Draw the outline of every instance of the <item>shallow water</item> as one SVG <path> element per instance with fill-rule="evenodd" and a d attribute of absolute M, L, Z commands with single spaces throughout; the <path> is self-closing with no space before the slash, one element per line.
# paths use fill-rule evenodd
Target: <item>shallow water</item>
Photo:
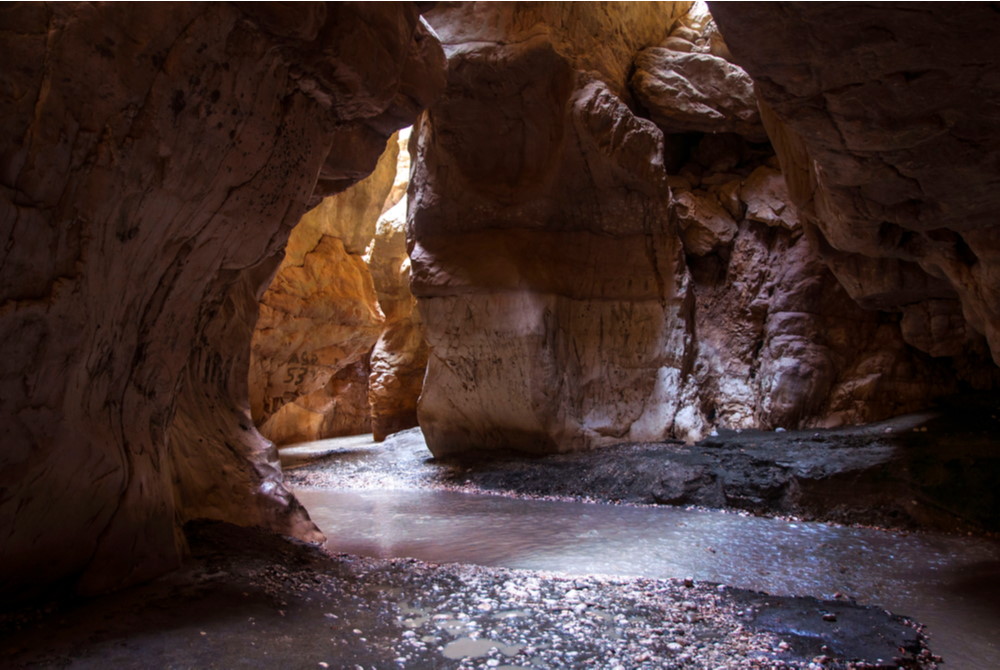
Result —
<path fill-rule="evenodd" d="M 397 491 L 297 489 L 296 494 L 329 539 L 327 546 L 330 551 L 377 557 L 411 557 L 434 563 L 454 562 L 579 574 L 604 574 L 661 578 L 687 577 L 785 595 L 809 595 L 830 598 L 839 592 L 864 604 L 878 605 L 926 623 L 932 647 L 955 670 L 994 670 L 1000 667 L 1000 542 L 985 539 L 882 531 L 742 516 L 723 512 L 532 500 L 437 491 Z"/>

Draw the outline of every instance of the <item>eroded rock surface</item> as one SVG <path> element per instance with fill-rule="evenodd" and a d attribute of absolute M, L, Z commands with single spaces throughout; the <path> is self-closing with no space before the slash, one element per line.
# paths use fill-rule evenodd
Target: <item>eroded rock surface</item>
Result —
<path fill-rule="evenodd" d="M 406 191 L 409 183 L 410 161 L 408 148 L 409 132 L 400 132 L 400 157 L 395 185 L 386 202 L 386 210 L 378 221 L 376 233 L 369 255 L 369 264 L 385 319 L 384 329 L 375 345 L 371 355 L 368 398 L 370 402 L 372 431 L 376 440 L 381 441 L 388 435 L 417 425 L 417 404 L 422 389 L 428 354 L 423 327 L 410 286 L 410 263 L 406 242 Z"/>
<path fill-rule="evenodd" d="M 67 580 L 83 591 L 98 591 L 148 578 L 177 564 L 183 545 L 176 521 L 199 516 L 265 526 L 305 538 L 319 535 L 282 485 L 274 448 L 254 430 L 247 403 L 247 359 L 260 293 L 274 272 L 290 228 L 318 197 L 342 190 L 372 170 L 389 134 L 411 120 L 438 90 L 442 68 L 441 52 L 412 5 L 24 4 L 3 7 L 1 41 L 6 60 L 0 88 L 0 182 L 0 254 L 0 337 L 6 354 L 0 365 L 0 419 L 4 431 L 0 470 L 0 592 Z"/>
<path fill-rule="evenodd" d="M 577 448 L 635 433 L 649 440 L 661 436 L 673 413 L 656 391 L 684 364 L 664 342 L 685 337 L 677 288 L 679 247 L 672 246 L 661 134 L 652 123 L 635 115 L 622 98 L 630 63 L 637 49 L 664 39 L 681 7 L 641 3 L 502 6 L 488 3 L 437 8 L 427 16 L 444 43 L 450 61 L 447 91 L 415 129 L 416 162 L 411 187 L 409 234 L 412 280 L 431 351 L 418 417 L 433 452 L 439 455 L 476 446 L 483 449 L 513 447 L 536 452 Z"/>
<path fill-rule="evenodd" d="M 942 286 L 901 313 L 877 291 L 844 283 L 842 266 L 829 266 L 830 247 L 793 203 L 781 167 L 767 138 L 749 76 L 733 61 L 710 16 L 687 13 L 655 34 L 607 45 L 604 54 L 631 54 L 636 67 L 628 82 L 614 78 L 624 71 L 580 55 L 572 22 L 521 9 L 517 21 L 488 8 L 446 8 L 429 15 L 445 43 L 450 65 L 448 89 L 419 128 L 409 234 L 415 287 L 432 351 L 419 415 L 430 448 L 439 455 L 465 450 L 512 448 L 538 452 L 563 451 L 629 441 L 703 437 L 714 428 L 785 428 L 863 423 L 926 407 L 936 397 L 966 387 L 989 388 L 996 380 L 959 320 Z M 610 7 L 589 18 L 609 26 L 630 8 Z"/>
<path fill-rule="evenodd" d="M 994 36 L 1000 25 L 1000 17 L 990 5 L 974 3 L 953 6 L 900 2 L 845 9 L 836 3 L 767 4 L 719 3 L 711 5 L 735 58 L 753 77 L 765 106 L 764 116 L 791 186 L 791 194 L 805 218 L 820 232 L 828 265 L 856 301 L 867 306 L 903 312 L 906 342 L 936 356 L 980 348 L 985 335 L 994 361 L 1000 361 L 1000 228 L 997 224 L 1000 119 L 994 111 L 1000 102 L 1000 72 Z"/>
<path fill-rule="evenodd" d="M 654 47 L 641 51 L 635 61 L 636 71 L 631 80 L 631 85 L 641 103 L 649 110 L 652 119 L 660 125 L 674 128 L 676 132 L 689 131 L 712 132 L 733 132 L 750 136 L 759 141 L 767 140 L 757 107 L 752 80 L 742 69 L 721 58 L 705 53 L 686 53 L 662 47 Z"/>
<path fill-rule="evenodd" d="M 395 178 L 398 150 L 394 137 L 372 175 L 342 193 L 327 197 L 319 206 L 307 213 L 291 232 L 282 265 L 261 300 L 260 317 L 253 337 L 250 373 L 251 411 L 263 435 L 279 444 L 339 435 L 371 432 L 366 393 L 353 395 L 363 401 L 356 406 L 348 400 L 351 372 L 355 378 L 353 386 L 367 387 L 367 357 L 383 328 L 384 318 L 364 255 L 375 234 L 375 225 Z M 341 383 L 330 383 L 335 374 L 342 376 Z"/>

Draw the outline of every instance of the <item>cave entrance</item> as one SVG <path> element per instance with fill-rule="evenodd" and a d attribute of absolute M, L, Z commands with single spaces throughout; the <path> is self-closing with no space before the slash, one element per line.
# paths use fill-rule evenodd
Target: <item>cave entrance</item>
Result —
<path fill-rule="evenodd" d="M 410 163 L 407 128 L 393 136 L 371 175 L 345 191 L 328 197 L 305 215 L 291 233 L 284 258 L 260 303 L 260 317 L 252 340 L 249 382 L 252 417 L 260 433 L 278 445 L 372 433 L 377 441 L 396 431 L 416 425 L 416 407 L 427 357 L 419 316 L 409 286 L 409 262 L 405 240 L 406 198 Z"/>

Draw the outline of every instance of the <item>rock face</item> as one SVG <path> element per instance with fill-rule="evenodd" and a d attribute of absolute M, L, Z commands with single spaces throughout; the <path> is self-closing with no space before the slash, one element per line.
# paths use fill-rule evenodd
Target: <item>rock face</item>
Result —
<path fill-rule="evenodd" d="M 356 407 L 349 403 L 350 370 L 354 370 L 355 386 L 367 387 L 367 357 L 383 328 L 384 319 L 364 255 L 373 238 L 376 222 L 395 179 L 398 152 L 397 143 L 393 138 L 372 175 L 342 193 L 327 197 L 320 205 L 306 214 L 291 233 L 282 264 L 261 300 L 260 315 L 253 338 L 250 374 L 251 412 L 262 434 L 278 444 L 340 435 L 371 432 L 366 393 L 353 393 L 364 400 Z M 342 378 L 328 389 L 335 374 Z M 347 392 L 340 399 L 330 392 Z"/>
<path fill-rule="evenodd" d="M 428 103 L 441 83 L 442 54 L 412 5 L 60 4 L 19 4 L 3 7 L 0 39 L 8 66 L 2 72 L 0 144 L 0 239 L 0 338 L 6 354 L 0 365 L 0 421 L 4 432 L 0 468 L 0 591 L 9 592 L 61 580 L 93 592 L 146 579 L 176 564 L 182 550 L 176 523 L 195 516 L 217 518 L 314 538 L 318 532 L 282 485 L 273 447 L 254 430 L 246 400 L 249 347 L 261 291 L 276 269 L 290 228 L 318 197 L 342 190 L 372 170 L 387 138 Z"/>
<path fill-rule="evenodd" d="M 668 242 L 672 238 L 661 134 L 650 121 L 635 116 L 624 101 L 626 76 L 636 50 L 664 39 L 680 7 L 642 3 L 506 5 L 485 3 L 442 7 L 427 15 L 449 54 L 449 78 L 446 92 L 415 129 L 416 164 L 412 175 L 409 230 L 412 282 L 431 350 L 418 418 L 435 455 L 471 448 L 516 448 L 535 452 L 581 448 L 596 441 L 661 437 L 671 401 L 660 393 L 685 364 L 663 343 L 686 337 L 678 287 L 679 249 Z"/>
<path fill-rule="evenodd" d="M 766 141 L 767 137 L 760 119 L 751 79 L 741 68 L 713 55 L 700 53 L 686 53 L 660 47 L 654 47 L 641 51 L 635 61 L 636 71 L 631 80 L 631 85 L 639 101 L 649 110 L 652 120 L 661 126 L 673 128 L 675 132 L 692 131 L 720 133 L 731 132 L 749 136 L 758 141 Z"/>
<path fill-rule="evenodd" d="M 378 441 L 390 433 L 417 425 L 416 408 L 426 367 L 427 351 L 422 328 L 409 287 L 409 263 L 405 239 L 406 194 L 410 165 L 408 149 L 409 129 L 404 129 L 389 145 L 372 175 L 343 193 L 326 198 L 320 206 L 306 214 L 291 234 L 283 263 L 261 301 L 261 315 L 253 338 L 250 379 L 251 411 L 262 434 L 278 445 L 373 432 Z"/>
<path fill-rule="evenodd" d="M 1000 25 L 1000 17 L 989 4 L 971 3 L 953 6 L 911 3 L 856 7 L 847 12 L 838 3 L 764 4 L 720 3 L 711 6 L 736 59 L 754 78 L 765 108 L 765 119 L 791 186 L 791 195 L 811 227 L 818 232 L 823 253 L 833 273 L 856 301 L 869 308 L 903 312 L 903 335 L 910 344 L 937 357 L 980 348 L 985 335 L 994 361 L 1000 362 L 1000 231 L 997 223 L 1000 120 L 995 110 L 1000 101 L 1000 72 L 994 36 Z"/>
<path fill-rule="evenodd" d="M 413 283 L 432 349 L 418 415 L 430 448 L 437 456 L 473 448 L 550 452 L 672 437 L 696 439 L 716 428 L 831 426 L 869 421 L 924 407 L 935 395 L 956 391 L 965 381 L 988 387 L 995 375 L 975 373 L 982 361 L 951 328 L 955 316 L 939 301 L 908 317 L 859 300 L 826 266 L 827 246 L 792 204 L 745 72 L 732 62 L 710 17 L 662 13 L 658 23 L 632 24 L 647 8 L 634 3 L 596 8 L 588 5 L 556 16 L 528 5 L 511 12 L 490 6 L 441 7 L 428 15 L 449 57 L 448 87 L 418 126 L 409 228 Z M 963 357 L 937 360 L 908 346 L 903 336 L 926 327 L 942 335 L 923 351 Z M 586 48 L 594 25 L 606 36 L 600 50 Z"/>
<path fill-rule="evenodd" d="M 406 242 L 406 190 L 409 184 L 410 158 L 408 149 L 409 131 L 400 131 L 400 156 L 395 184 L 385 204 L 386 210 L 378 222 L 375 238 L 369 254 L 369 265 L 385 320 L 384 329 L 373 349 L 371 359 L 368 397 L 371 409 L 371 427 L 375 441 L 384 440 L 388 435 L 417 425 L 417 404 L 422 389 L 428 356 L 423 327 L 414 297 L 410 290 L 410 264 Z"/>

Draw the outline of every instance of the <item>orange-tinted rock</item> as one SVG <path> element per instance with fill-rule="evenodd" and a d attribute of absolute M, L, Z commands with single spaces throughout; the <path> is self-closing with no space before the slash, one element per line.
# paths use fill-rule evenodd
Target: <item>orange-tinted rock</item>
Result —
<path fill-rule="evenodd" d="M 273 446 L 254 430 L 246 398 L 249 345 L 261 292 L 275 270 L 289 230 L 318 194 L 342 190 L 372 169 L 392 130 L 407 124 L 435 93 L 441 74 L 440 52 L 411 5 L 93 4 L 21 4 L 4 6 L 0 39 L 5 60 L 0 86 L 0 240 L 0 338 L 7 352 L 0 366 L 0 423 L 5 427 L 0 462 L 0 591 L 24 590 L 58 580 L 74 581 L 80 590 L 97 591 L 143 580 L 177 564 L 182 548 L 176 522 L 202 516 L 269 527 L 312 539 L 319 535 L 282 484 Z"/>
<path fill-rule="evenodd" d="M 400 153 L 396 181 L 386 203 L 388 207 L 378 222 L 375 238 L 369 256 L 369 264 L 381 307 L 386 318 L 385 326 L 372 352 L 371 359 L 368 397 L 371 409 L 371 426 L 375 441 L 381 441 L 388 435 L 417 425 L 417 404 L 422 388 L 427 362 L 428 351 L 415 299 L 409 288 L 410 262 L 406 248 L 406 189 L 409 183 L 410 159 L 406 145 L 410 133 L 400 132 Z"/>
<path fill-rule="evenodd" d="M 285 405 L 269 419 L 262 429 L 275 444 L 282 445 L 312 441 L 329 437 L 363 434 L 371 432 L 371 416 L 368 400 L 369 363 L 367 354 L 362 359 L 341 368 L 331 376 L 324 386 Z"/>
<path fill-rule="evenodd" d="M 261 300 L 260 317 L 253 337 L 250 373 L 251 411 L 262 434 L 277 443 L 318 439 L 338 435 L 370 432 L 368 421 L 353 421 L 328 415 L 336 408 L 345 409 L 345 403 L 327 395 L 327 383 L 340 371 L 352 367 L 368 355 L 383 328 L 384 318 L 364 253 L 374 237 L 376 222 L 395 178 L 398 148 L 393 138 L 372 175 L 342 193 L 326 198 L 319 206 L 307 213 L 292 231 L 281 266 Z M 351 414 L 367 416 L 367 399 L 362 406 L 352 409 Z M 348 432 L 328 433 L 335 425 Z"/>

